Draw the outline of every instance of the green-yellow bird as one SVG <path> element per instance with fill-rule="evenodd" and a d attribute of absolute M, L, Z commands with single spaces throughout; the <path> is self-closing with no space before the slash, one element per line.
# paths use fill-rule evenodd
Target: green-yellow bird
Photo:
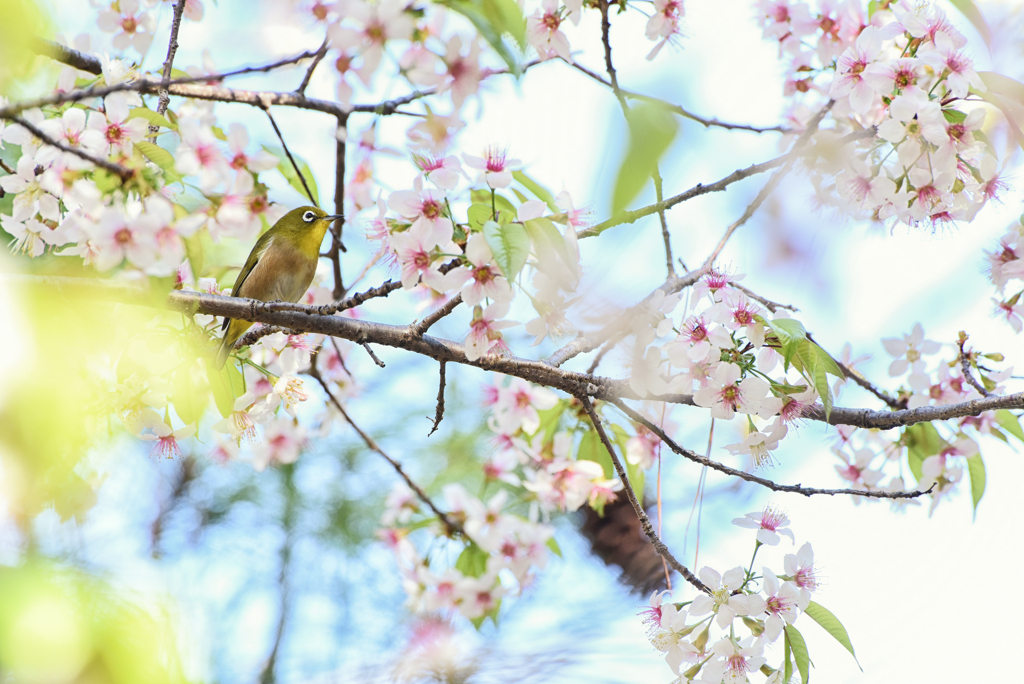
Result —
<path fill-rule="evenodd" d="M 322 241 L 331 222 L 342 217 L 338 215 L 330 215 L 317 207 L 305 206 L 291 211 L 276 222 L 274 226 L 259 238 L 240 272 L 232 290 L 232 296 L 269 301 L 297 302 L 306 292 L 314 278 Z M 217 356 L 217 367 L 222 368 L 235 343 L 253 323 L 247 321 L 225 318 L 222 327 L 225 331 Z"/>

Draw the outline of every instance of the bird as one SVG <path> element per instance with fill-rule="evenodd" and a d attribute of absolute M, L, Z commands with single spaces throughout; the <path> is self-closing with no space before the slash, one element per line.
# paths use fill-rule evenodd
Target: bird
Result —
<path fill-rule="evenodd" d="M 340 215 L 329 215 L 321 209 L 313 206 L 303 206 L 288 212 L 258 239 L 239 274 L 232 290 L 232 296 L 268 301 L 297 302 L 306 292 L 314 278 L 322 241 L 331 222 L 344 217 Z M 223 367 L 236 342 L 248 328 L 252 327 L 252 322 L 224 317 L 222 328 L 224 334 L 216 358 L 217 369 Z"/>

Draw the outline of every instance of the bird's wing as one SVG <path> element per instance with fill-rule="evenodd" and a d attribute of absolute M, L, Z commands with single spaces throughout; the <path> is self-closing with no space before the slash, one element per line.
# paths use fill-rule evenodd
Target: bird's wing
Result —
<path fill-rule="evenodd" d="M 232 296 L 242 296 L 240 293 L 244 283 L 271 246 L 273 241 L 273 236 L 269 231 L 261 236 L 252 250 L 245 264 L 241 270 L 232 289 Z M 226 330 L 230 322 L 231 318 L 225 317 L 222 326 L 222 330 Z"/>

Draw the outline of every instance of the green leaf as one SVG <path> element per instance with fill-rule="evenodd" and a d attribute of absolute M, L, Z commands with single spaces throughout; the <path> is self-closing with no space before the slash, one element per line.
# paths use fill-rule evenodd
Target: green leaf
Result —
<path fill-rule="evenodd" d="M 295 190 L 304 197 L 308 196 L 300 178 L 283 148 L 274 146 L 263 145 L 264 150 L 274 155 L 280 160 L 276 168 Z M 314 177 L 307 163 L 292 152 L 295 162 L 309 186 L 310 193 L 313 195 L 312 200 L 314 205 L 320 206 L 318 190 Z"/>
<path fill-rule="evenodd" d="M 781 343 L 793 342 L 801 340 L 806 338 L 806 330 L 801 322 L 797 320 L 789 318 L 770 320 L 765 321 L 771 328 L 779 339 Z"/>
<path fill-rule="evenodd" d="M 968 471 L 970 479 L 974 516 L 976 518 L 977 507 L 984 494 L 986 483 L 986 470 L 982 458 L 980 454 L 975 454 L 967 459 Z"/>
<path fill-rule="evenodd" d="M 512 171 L 515 180 L 517 181 L 535 196 L 546 204 L 552 213 L 557 213 L 560 211 L 551 192 L 520 170 Z"/>
<path fill-rule="evenodd" d="M 551 537 L 547 540 L 546 545 L 553 553 L 559 557 L 562 557 L 562 553 L 558 544 L 554 537 Z"/>
<path fill-rule="evenodd" d="M 808 650 L 804 639 L 799 631 L 792 625 L 785 625 L 786 644 L 793 649 L 792 650 L 796 662 L 796 666 L 801 676 L 801 683 L 807 684 L 809 677 L 809 670 L 810 660 Z"/>
<path fill-rule="evenodd" d="M 930 423 L 919 423 L 904 429 L 901 441 L 908 449 L 908 464 L 914 477 L 920 482 L 922 474 L 921 467 L 925 458 L 939 453 L 949 445 L 939 434 L 934 426 Z"/>
<path fill-rule="evenodd" d="M 577 454 L 577 459 L 595 462 L 602 466 L 606 478 L 611 479 L 614 475 L 614 467 L 610 455 L 602 442 L 598 433 L 594 430 L 590 430 L 583 435 Z"/>
<path fill-rule="evenodd" d="M 991 32 L 981 12 L 972 0 L 949 0 L 950 4 L 962 13 L 975 28 L 987 44 L 991 44 Z"/>
<path fill-rule="evenodd" d="M 539 426 L 536 434 L 543 434 L 542 443 L 549 442 L 557 430 L 562 415 L 568 406 L 568 400 L 559 400 L 554 407 L 550 409 L 538 411 L 539 421 Z"/>
<path fill-rule="evenodd" d="M 489 43 L 517 78 L 523 72 L 515 55 L 503 38 L 503 34 L 509 33 L 520 46 L 525 46 L 525 20 L 515 0 L 436 0 L 437 3 L 465 16 L 477 30 L 481 37 Z"/>
<path fill-rule="evenodd" d="M 495 262 L 508 280 L 512 282 L 526 263 L 529 252 L 529 240 L 525 228 L 519 223 L 510 223 L 503 226 L 493 221 L 487 221 L 483 227 L 483 233 L 486 240 L 491 249 Z"/>
<path fill-rule="evenodd" d="M 205 410 L 207 398 L 206 388 L 193 376 L 193 364 L 189 365 L 180 369 L 174 374 L 172 382 L 172 403 L 178 416 L 186 425 L 196 423 L 201 419 Z"/>
<path fill-rule="evenodd" d="M 829 611 L 812 600 L 804 612 L 814 620 L 843 646 L 850 652 L 857 662 L 859 668 L 863 671 L 859 664 L 851 641 L 845 628 L 839 620 Z"/>
<path fill-rule="evenodd" d="M 1012 435 L 1022 442 L 1024 442 L 1024 429 L 1020 426 L 1019 418 L 1007 410 L 1002 409 L 995 412 L 996 421 L 1004 430 Z"/>
<path fill-rule="evenodd" d="M 619 169 L 612 197 L 612 213 L 616 214 L 622 211 L 636 198 L 652 176 L 658 162 L 678 134 L 678 121 L 666 108 L 644 102 L 628 111 L 627 120 L 630 136 L 629 146 Z"/>
<path fill-rule="evenodd" d="M 489 556 L 487 552 L 482 549 L 474 543 L 470 543 L 462 552 L 456 562 L 456 568 L 464 575 L 468 577 L 481 577 L 486 571 L 487 560 Z"/>
<path fill-rule="evenodd" d="M 173 130 L 177 130 L 177 126 L 168 121 L 165 117 L 158 113 L 145 107 L 136 107 L 131 110 L 128 116 L 128 120 L 139 118 L 146 120 L 149 124 L 166 128 Z"/>
<path fill-rule="evenodd" d="M 154 163 L 164 171 L 174 171 L 174 158 L 170 152 L 163 148 L 155 144 L 148 141 L 139 141 L 133 144 L 144 156 Z"/>
<path fill-rule="evenodd" d="M 222 369 L 217 370 L 209 359 L 206 363 L 207 377 L 218 410 L 224 418 L 228 418 L 232 413 L 235 399 L 243 393 L 243 380 L 237 365 L 229 359 Z"/>
<path fill-rule="evenodd" d="M 472 230 L 479 232 L 483 230 L 483 225 L 488 221 L 492 220 L 493 216 L 490 204 L 474 203 L 467 209 L 467 221 Z"/>
<path fill-rule="evenodd" d="M 193 276 L 197 279 L 203 277 L 205 262 L 205 249 L 200 235 L 198 232 L 188 237 L 183 239 L 186 252 L 192 271 Z"/>
<path fill-rule="evenodd" d="M 794 670 L 792 659 L 792 648 L 788 632 L 784 637 L 784 651 L 783 674 L 783 680 L 785 684 L 789 684 Z"/>

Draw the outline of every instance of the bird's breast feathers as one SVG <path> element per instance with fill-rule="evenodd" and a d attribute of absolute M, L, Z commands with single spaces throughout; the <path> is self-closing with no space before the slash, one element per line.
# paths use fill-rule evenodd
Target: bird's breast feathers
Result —
<path fill-rule="evenodd" d="M 239 296 L 269 301 L 279 300 L 297 302 L 306 292 L 315 274 L 316 260 L 311 260 L 299 250 L 279 240 L 272 240 L 259 256 L 258 261 L 240 289 Z"/>

